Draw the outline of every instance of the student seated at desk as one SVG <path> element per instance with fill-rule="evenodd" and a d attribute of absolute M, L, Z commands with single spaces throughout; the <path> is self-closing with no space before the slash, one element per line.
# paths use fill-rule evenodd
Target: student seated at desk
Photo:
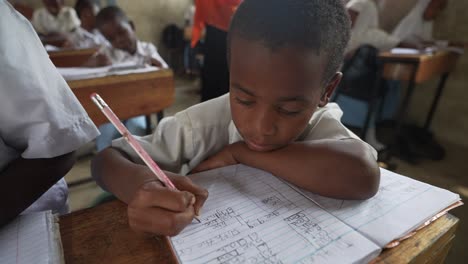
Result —
<path fill-rule="evenodd" d="M 375 194 L 379 186 L 380 174 L 377 164 L 375 150 L 343 126 L 340 121 L 342 113 L 336 104 L 327 102 L 343 75 L 338 72 L 349 37 L 349 20 L 341 0 L 287 0 L 245 0 L 239 7 L 231 22 L 228 38 L 228 50 L 230 66 L 230 93 L 197 105 L 162 120 L 153 134 L 137 139 L 153 158 L 167 173 L 181 191 L 173 191 L 161 186 L 149 169 L 142 162 L 123 139 L 114 140 L 112 147 L 97 154 L 92 164 L 92 175 L 103 188 L 113 193 L 128 205 L 129 224 L 135 230 L 167 235 L 176 235 L 199 213 L 208 194 L 202 187 L 194 185 L 188 178 L 181 175 L 240 163 L 267 171 L 296 185 L 321 195 L 343 199 L 367 199 Z"/>
<path fill-rule="evenodd" d="M 48 44 L 60 47 L 70 46 L 72 45 L 68 39 L 68 34 L 77 29 L 80 25 L 80 21 L 74 9 L 73 8 L 64 6 L 63 0 L 43 0 L 44 7 L 35 11 L 33 15 L 32 23 L 37 32 L 40 36 L 44 44 Z"/>
<path fill-rule="evenodd" d="M 102 60 L 97 56 L 93 57 L 87 64 L 90 66 L 104 66 L 110 64 L 116 64 L 126 62 L 132 62 L 138 65 L 142 65 L 146 64 L 164 68 L 168 68 L 167 64 L 159 54 L 156 47 L 151 43 L 138 40 L 134 30 L 135 30 L 133 22 L 129 20 L 125 13 L 118 7 L 112 5 L 101 10 L 96 17 L 96 25 L 99 30 L 109 42 L 112 46 L 102 50 L 100 55 L 104 55 L 109 60 Z"/>
<path fill-rule="evenodd" d="M 161 57 L 157 51 L 156 47 L 151 43 L 139 41 L 136 36 L 133 24 L 121 9 L 115 6 L 103 8 L 96 17 L 96 25 L 99 30 L 105 37 L 111 45 L 102 49 L 103 53 L 92 57 L 86 64 L 89 66 L 103 66 L 99 64 L 116 64 L 124 62 L 132 62 L 138 65 L 148 64 L 164 68 L 168 68 L 168 66 Z M 99 151 L 111 145 L 111 141 L 119 136 L 118 131 L 110 123 L 99 126 L 101 134 L 96 141 L 97 150 Z M 146 135 L 146 124 L 144 116 L 140 116 L 123 121 L 129 131 L 136 135 Z"/>
<path fill-rule="evenodd" d="M 71 33 L 69 38 L 71 42 L 75 48 L 86 48 L 99 47 L 103 45 L 110 45 L 108 42 L 96 27 L 96 16 L 99 11 L 99 7 L 91 0 L 78 0 L 75 5 L 75 9 L 78 16 L 81 22 L 81 26 Z"/>
<path fill-rule="evenodd" d="M 3 182 L 0 186 L 0 226 L 4 225 L 22 212 L 29 212 L 49 210 L 60 213 L 68 213 L 67 199 L 68 195 L 67 185 L 63 177 L 73 166 L 75 160 L 73 151 L 98 136 L 98 131 L 66 83 L 51 62 L 31 24 L 4 0 L 0 0 L 0 65 L 0 122 L 0 178 Z"/>
<path fill-rule="evenodd" d="M 345 4 L 351 19 L 351 37 L 346 50 L 346 55 L 347 59 L 352 60 L 356 50 L 364 45 L 369 45 L 375 48 L 379 51 L 389 50 L 395 47 L 409 47 L 416 48 L 416 46 L 406 42 L 386 32 L 379 27 L 378 7 L 376 2 L 372 0 L 351 0 Z M 336 100 L 344 112 L 343 123 L 349 126 L 360 128 L 364 125 L 367 113 L 368 103 L 345 95 L 341 96 Z M 399 82 L 386 82 L 388 89 L 385 99 L 382 103 L 383 107 L 382 115 L 377 118 L 383 119 L 393 119 L 396 112 L 400 95 L 400 86 Z M 377 140 L 375 133 L 375 128 L 376 114 L 374 114 L 367 134 L 365 140 L 377 149 L 382 150 L 386 147 Z M 372 58 L 367 58 L 367 61 L 372 61 Z M 348 73 L 344 72 L 345 77 Z M 377 74 L 377 68 L 374 73 Z"/>
<path fill-rule="evenodd" d="M 447 0 L 419 0 L 416 4 L 408 14 L 397 26 L 393 31 L 392 35 L 398 38 L 414 44 L 416 45 L 420 45 L 425 42 L 433 42 L 433 23 L 435 19 L 441 11 L 445 8 L 447 4 Z"/>

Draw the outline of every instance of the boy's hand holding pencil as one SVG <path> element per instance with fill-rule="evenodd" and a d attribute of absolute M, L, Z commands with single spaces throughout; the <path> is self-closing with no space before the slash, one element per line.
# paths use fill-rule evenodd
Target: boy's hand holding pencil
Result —
<path fill-rule="evenodd" d="M 167 172 L 166 174 L 177 188 L 177 190 L 171 189 L 163 186 L 161 182 L 156 179 L 147 182 L 139 187 L 128 204 L 128 218 L 130 227 L 136 231 L 148 233 L 172 236 L 176 235 L 186 226 L 192 222 L 194 217 L 200 213 L 200 210 L 208 196 L 208 192 L 204 189 L 194 184 L 188 177 L 180 176 Z M 152 173 L 148 168 L 147 173 Z"/>

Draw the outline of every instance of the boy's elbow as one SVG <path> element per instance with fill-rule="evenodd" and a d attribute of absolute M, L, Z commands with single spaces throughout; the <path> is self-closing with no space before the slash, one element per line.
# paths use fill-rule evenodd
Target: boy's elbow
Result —
<path fill-rule="evenodd" d="M 355 179 L 359 179 L 357 188 L 358 190 L 356 193 L 356 199 L 363 200 L 371 198 L 376 195 L 378 191 L 380 183 L 380 170 L 376 161 L 372 154 L 369 150 L 367 146 L 363 145 L 361 148 L 361 152 L 358 158 L 358 163 L 357 161 L 358 168 L 356 171 Z"/>

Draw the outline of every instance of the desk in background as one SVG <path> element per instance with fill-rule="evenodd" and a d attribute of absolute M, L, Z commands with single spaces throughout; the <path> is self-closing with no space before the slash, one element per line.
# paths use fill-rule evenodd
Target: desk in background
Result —
<path fill-rule="evenodd" d="M 84 263 L 88 264 L 99 263 L 160 263 L 164 264 L 177 263 L 165 237 L 151 237 L 135 233 L 128 227 L 126 205 L 119 201 L 112 201 L 96 207 L 79 211 L 60 217 L 60 229 L 65 259 L 66 263 Z M 455 217 L 448 214 L 442 217 L 418 232 L 412 237 L 404 241 L 398 246 L 392 249 L 384 250 L 374 263 L 442 263 L 450 250 L 459 220 Z"/>
<path fill-rule="evenodd" d="M 456 53 L 447 51 L 439 51 L 432 54 L 394 54 L 390 52 L 383 52 L 379 54 L 379 59 L 383 64 L 382 74 L 382 78 L 389 80 L 408 81 L 408 87 L 399 112 L 397 118 L 400 126 L 404 121 L 414 89 L 415 84 L 419 84 L 432 78 L 440 76 L 440 78 L 436 93 L 424 124 L 424 129 L 429 129 L 431 123 L 447 79 L 451 71 L 454 69 L 460 55 Z"/>
<path fill-rule="evenodd" d="M 109 122 L 106 118 L 90 99 L 91 93 L 98 93 L 112 109 L 117 116 L 123 120 L 142 115 L 148 115 L 160 112 L 169 106 L 174 102 L 175 94 L 173 72 L 170 70 L 160 70 L 141 73 L 133 73 L 122 75 L 114 75 L 95 78 L 67 81 L 70 87 L 91 118 L 97 126 Z"/>
<path fill-rule="evenodd" d="M 48 51 L 49 57 L 53 63 L 57 67 L 81 67 L 91 56 L 97 52 L 97 48 L 90 48 L 88 49 L 68 49 L 53 51 Z"/>

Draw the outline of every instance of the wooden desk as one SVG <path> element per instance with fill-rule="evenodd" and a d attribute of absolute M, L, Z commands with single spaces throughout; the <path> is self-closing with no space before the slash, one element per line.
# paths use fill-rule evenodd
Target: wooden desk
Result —
<path fill-rule="evenodd" d="M 162 111 L 173 103 L 175 95 L 173 72 L 170 70 L 159 70 L 150 72 L 129 74 L 125 75 L 117 75 L 95 78 L 69 81 L 67 82 L 74 93 L 96 125 L 98 125 L 109 122 L 105 117 L 90 99 L 90 94 L 97 92 L 109 105 L 117 116 L 123 120 L 133 117 L 143 115 L 148 115 Z"/>
<path fill-rule="evenodd" d="M 171 254 L 166 239 L 161 237 L 153 238 L 134 233 L 128 226 L 125 205 L 118 201 L 112 201 L 96 207 L 76 212 L 60 217 L 60 229 L 66 263 L 84 263 L 89 264 L 106 262 L 107 263 L 177 263 Z M 446 256 L 452 244 L 458 222 L 457 218 L 450 215 L 445 215 L 427 227 L 421 230 L 414 236 L 395 248 L 386 250 L 376 259 L 376 263 L 442 263 Z"/>
<path fill-rule="evenodd" d="M 397 116 L 397 120 L 400 126 L 404 121 L 413 92 L 415 84 L 421 83 L 437 76 L 441 76 L 436 93 L 426 119 L 424 126 L 425 129 L 429 129 L 431 123 L 446 81 L 451 71 L 454 69 L 460 55 L 456 53 L 447 51 L 439 51 L 433 54 L 393 54 L 389 52 L 383 52 L 379 54 L 379 59 L 383 64 L 383 69 L 380 69 L 379 74 L 382 78 L 390 80 L 399 80 L 408 82 L 408 87 L 399 112 Z"/>
<path fill-rule="evenodd" d="M 91 48 L 87 49 L 74 49 L 54 51 L 48 51 L 49 57 L 56 67 L 81 67 L 91 56 L 97 52 L 97 48 Z"/>

